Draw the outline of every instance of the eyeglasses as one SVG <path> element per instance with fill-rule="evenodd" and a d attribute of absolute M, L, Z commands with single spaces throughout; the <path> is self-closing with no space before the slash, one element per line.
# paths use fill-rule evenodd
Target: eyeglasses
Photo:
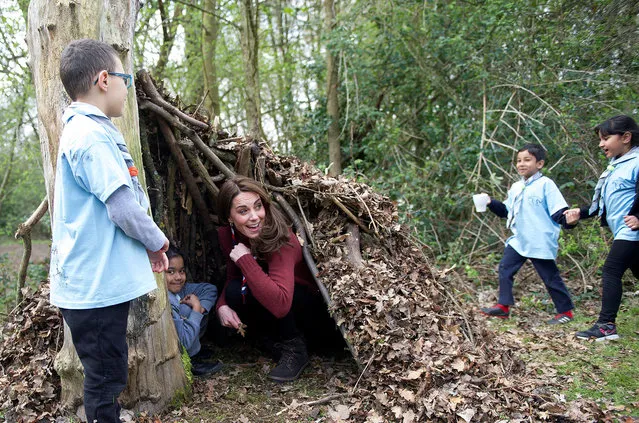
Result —
<path fill-rule="evenodd" d="M 134 75 L 115 72 L 107 72 L 108 75 L 120 77 L 124 80 L 127 89 L 131 87 L 133 80 L 133 76 Z M 99 77 L 94 81 L 94 85 L 96 85 L 99 79 Z"/>

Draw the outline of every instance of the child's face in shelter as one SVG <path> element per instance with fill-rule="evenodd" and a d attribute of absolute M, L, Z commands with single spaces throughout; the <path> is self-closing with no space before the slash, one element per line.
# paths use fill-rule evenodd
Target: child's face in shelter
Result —
<path fill-rule="evenodd" d="M 123 113 L 128 91 L 126 81 L 122 77 L 114 75 L 108 75 L 106 96 L 105 113 L 108 117 L 120 117 Z M 124 73 L 123 66 L 119 58 L 115 57 L 115 61 L 116 65 L 113 71 L 115 73 Z"/>
<path fill-rule="evenodd" d="M 185 270 L 184 261 L 181 256 L 174 256 L 169 261 L 169 266 L 165 274 L 165 280 L 167 285 L 167 289 L 171 292 L 175 294 L 180 292 L 184 285 L 186 281 L 186 274 Z"/>
<path fill-rule="evenodd" d="M 266 211 L 258 194 L 253 192 L 240 192 L 232 201 L 229 220 L 235 227 L 238 231 L 250 239 L 258 238 L 262 229 L 264 221 L 266 215 Z"/>
<path fill-rule="evenodd" d="M 544 160 L 537 160 L 535 156 L 531 154 L 528 150 L 524 150 L 517 154 L 517 160 L 516 165 L 518 174 L 527 179 L 534 175 L 542 168 L 544 164 Z"/>
<path fill-rule="evenodd" d="M 603 136 L 600 132 L 599 136 L 600 140 L 599 145 L 608 159 L 621 156 L 628 152 L 631 148 L 631 134 L 627 132 L 623 134 L 618 134 Z"/>

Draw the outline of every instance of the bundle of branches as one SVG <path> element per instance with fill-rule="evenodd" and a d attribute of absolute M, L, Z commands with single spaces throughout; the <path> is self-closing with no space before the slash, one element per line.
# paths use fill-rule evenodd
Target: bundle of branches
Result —
<path fill-rule="evenodd" d="M 143 72 L 138 74 L 139 100 L 146 132 L 145 140 L 147 173 L 157 175 L 154 201 L 157 220 L 164 224 L 173 241 L 190 251 L 195 259 L 191 271 L 209 280 L 223 280 L 223 270 L 216 254 L 214 202 L 220 182 L 236 173 L 250 176 L 265 183 L 278 203 L 293 221 L 300 237 L 304 240 L 305 257 L 354 356 L 360 365 L 362 376 L 345 401 L 349 418 L 360 421 L 495 421 L 505 417 L 513 419 L 592 421 L 596 407 L 585 413 L 561 403 L 544 383 L 515 356 L 518 348 L 497 339 L 457 303 L 454 290 L 434 274 L 420 246 L 410 239 L 408 229 L 398 224 L 397 211 L 393 203 L 366 185 L 342 178 L 330 178 L 308 163 L 274 154 L 264 142 L 229 135 L 212 129 L 195 114 L 189 115 L 178 108 L 174 101 L 159 93 L 151 78 Z"/>
<path fill-rule="evenodd" d="M 41 421 L 51 421 L 59 412 L 58 402 L 60 390 L 60 380 L 53 367 L 53 360 L 62 341 L 62 319 L 56 307 L 52 306 L 49 301 L 49 283 L 42 283 L 37 292 L 24 298 L 23 302 L 9 316 L 2 329 L 2 343 L 0 347 L 0 408 L 4 413 L 6 421 L 22 422 Z"/>

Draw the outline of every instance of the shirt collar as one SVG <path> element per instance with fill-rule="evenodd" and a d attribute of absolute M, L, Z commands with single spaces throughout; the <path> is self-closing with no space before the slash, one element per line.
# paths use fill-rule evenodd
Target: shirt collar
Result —
<path fill-rule="evenodd" d="M 63 119 L 64 123 L 68 123 L 70 119 L 77 115 L 86 115 L 84 116 L 93 115 L 108 118 L 99 108 L 93 105 L 87 103 L 81 102 L 72 102 L 65 110 L 63 115 Z"/>

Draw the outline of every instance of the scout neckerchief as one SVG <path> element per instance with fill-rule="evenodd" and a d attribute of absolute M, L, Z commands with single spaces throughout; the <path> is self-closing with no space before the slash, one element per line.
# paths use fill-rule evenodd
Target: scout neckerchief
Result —
<path fill-rule="evenodd" d="M 148 203 L 146 207 L 144 205 L 146 197 L 138 179 L 138 171 L 123 139 L 120 135 L 119 137 L 115 137 L 116 144 L 119 149 L 127 167 L 133 183 L 133 189 L 139 202 L 145 210 L 148 208 Z M 106 125 L 117 134 L 121 134 L 120 133 L 111 120 L 105 117 L 91 114 L 86 116 L 99 123 Z"/>
<path fill-rule="evenodd" d="M 519 193 L 515 197 L 513 201 L 512 212 L 508 214 L 507 224 L 507 228 L 511 228 L 514 223 L 516 218 L 520 211 L 523 202 L 523 198 L 525 189 L 535 181 L 542 177 L 541 171 L 540 173 L 539 171 L 526 180 L 523 181 L 524 185 Z"/>
<path fill-rule="evenodd" d="M 243 273 L 242 275 L 241 288 L 241 292 L 242 300 L 243 304 L 246 304 L 246 296 L 248 292 L 248 288 L 246 278 Z M 234 245 L 237 245 L 238 243 L 236 239 L 235 233 L 233 224 L 232 226 L 231 224 L 231 232 L 232 238 Z"/>
<path fill-rule="evenodd" d="M 618 164 L 639 157 L 639 147 L 634 146 L 627 153 L 622 156 L 612 159 L 604 172 L 600 176 L 595 188 L 595 191 L 589 211 L 589 215 L 593 215 L 599 208 L 598 215 L 601 216 L 603 212 L 603 207 L 598 207 L 602 200 L 603 188 L 606 181 Z"/>

